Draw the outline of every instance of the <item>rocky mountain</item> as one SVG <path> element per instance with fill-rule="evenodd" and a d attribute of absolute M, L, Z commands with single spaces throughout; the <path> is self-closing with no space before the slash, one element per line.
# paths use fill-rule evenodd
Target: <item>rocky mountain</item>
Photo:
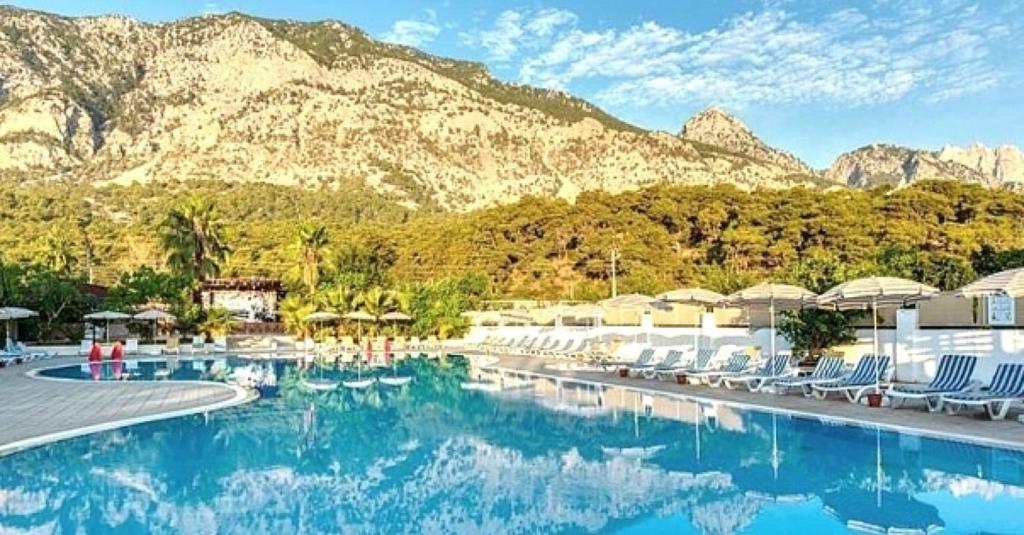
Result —
<path fill-rule="evenodd" d="M 24 180 L 61 179 L 99 183 L 201 178 L 327 187 L 357 179 L 407 205 L 431 205 L 460 211 L 533 194 L 571 198 L 585 190 L 621 191 L 664 182 L 699 184 L 730 182 L 744 188 L 793 186 L 816 182 L 803 165 L 772 152 L 748 132 L 727 148 L 626 124 L 585 102 L 562 93 L 497 82 L 481 65 L 436 57 L 408 48 L 375 41 L 356 28 L 332 21 L 313 23 L 266 20 L 238 14 L 193 18 L 156 26 L 121 17 L 70 18 L 7 7 L 0 8 L 0 172 Z M 694 138 L 714 139 L 708 128 L 693 126 Z"/>
<path fill-rule="evenodd" d="M 1017 188 L 1024 187 L 1024 151 L 1012 145 L 1003 145 L 993 148 L 989 148 L 982 144 L 978 143 L 968 147 L 944 146 L 937 154 L 937 158 L 943 161 L 954 162 L 961 164 L 978 172 L 1003 185 Z"/>
<path fill-rule="evenodd" d="M 1020 150 L 1011 146 L 1004 146 L 997 149 L 988 149 L 981 145 L 975 145 L 966 149 L 948 146 L 939 151 L 929 151 L 891 145 L 870 145 L 840 155 L 830 168 L 823 172 L 826 179 L 853 187 L 869 187 L 880 185 L 904 186 L 918 180 L 935 179 L 951 179 L 993 187 L 1019 189 L 1024 182 L 1024 161 Z"/>
<path fill-rule="evenodd" d="M 742 154 L 776 165 L 793 173 L 811 175 L 815 172 L 804 163 L 788 152 L 768 146 L 745 125 L 733 116 L 716 107 L 711 107 L 695 115 L 685 123 L 679 135 L 684 139 L 721 147 Z"/>

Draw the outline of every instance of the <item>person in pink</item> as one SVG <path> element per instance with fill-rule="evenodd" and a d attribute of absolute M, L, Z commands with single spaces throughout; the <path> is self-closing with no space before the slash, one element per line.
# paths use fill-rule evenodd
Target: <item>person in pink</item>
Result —
<path fill-rule="evenodd" d="M 368 366 L 371 362 L 373 357 L 373 347 L 372 338 L 367 340 L 367 352 L 365 361 Z"/>
<path fill-rule="evenodd" d="M 122 365 L 124 357 L 124 347 L 121 340 L 117 340 L 113 346 L 111 352 L 111 358 L 113 362 L 113 375 L 115 379 L 119 380 L 121 377 Z"/>
<path fill-rule="evenodd" d="M 392 356 L 391 351 L 391 342 L 390 338 L 385 338 L 384 345 L 384 359 L 385 365 L 390 365 Z"/>
<path fill-rule="evenodd" d="M 89 365 L 91 374 L 93 380 L 100 380 L 102 361 L 102 348 L 99 342 L 94 340 L 88 356 Z"/>

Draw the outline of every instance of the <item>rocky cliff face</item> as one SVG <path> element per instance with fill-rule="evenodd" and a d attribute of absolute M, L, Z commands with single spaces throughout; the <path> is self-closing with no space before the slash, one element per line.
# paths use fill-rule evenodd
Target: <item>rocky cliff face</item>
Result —
<path fill-rule="evenodd" d="M 760 139 L 744 124 L 740 120 L 716 107 L 711 107 L 695 115 L 685 123 L 680 133 L 680 137 L 697 142 L 715 146 L 767 162 L 794 173 L 810 175 L 815 173 L 807 165 L 788 152 L 768 146 Z"/>
<path fill-rule="evenodd" d="M 480 65 L 444 59 L 369 39 L 361 30 L 336 22 L 300 23 L 264 20 L 236 14 L 188 19 L 164 25 L 150 25 L 120 17 L 68 18 L 10 8 L 0 8 L 0 171 L 28 180 L 58 177 L 97 182 L 118 182 L 202 178 L 330 187 L 340 179 L 358 179 L 411 205 L 429 203 L 452 209 L 468 209 L 533 194 L 572 198 L 584 190 L 620 191 L 663 182 L 702 184 L 729 182 L 744 187 L 786 187 L 807 183 L 803 167 L 760 150 L 755 158 L 741 150 L 725 150 L 664 133 L 646 131 L 621 122 L 589 104 L 560 93 L 498 83 Z"/>
<path fill-rule="evenodd" d="M 936 179 L 952 179 L 987 185 L 998 185 L 987 176 L 957 162 L 940 160 L 933 152 L 890 145 L 870 145 L 841 155 L 824 174 L 828 180 L 853 187 L 870 187 L 880 185 L 905 186 L 917 180 Z"/>
<path fill-rule="evenodd" d="M 1005 145 L 989 148 L 979 143 L 967 147 L 945 146 L 936 154 L 939 160 L 958 163 L 986 176 L 991 180 L 1008 187 L 1019 188 L 1024 187 L 1024 151 L 1012 145 Z"/>

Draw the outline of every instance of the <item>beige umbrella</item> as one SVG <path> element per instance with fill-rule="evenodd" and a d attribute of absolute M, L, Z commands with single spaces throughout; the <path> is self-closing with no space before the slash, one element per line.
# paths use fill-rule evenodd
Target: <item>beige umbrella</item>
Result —
<path fill-rule="evenodd" d="M 873 322 L 873 349 L 875 356 L 879 355 L 877 313 L 879 307 L 899 307 L 931 298 L 939 293 L 938 289 L 915 281 L 894 277 L 868 277 L 846 282 L 834 287 L 823 293 L 818 299 L 818 307 L 837 310 L 871 310 Z M 876 392 L 879 380 L 878 359 L 876 359 Z M 896 368 L 895 355 L 893 358 L 894 371 Z"/>
<path fill-rule="evenodd" d="M 37 312 L 27 309 L 19 307 L 0 307 L 0 319 L 6 322 L 6 337 L 11 340 L 11 322 L 17 320 L 38 316 Z"/>
<path fill-rule="evenodd" d="M 96 321 L 105 321 L 105 341 L 109 341 L 109 326 L 111 321 L 125 321 L 130 319 L 133 317 L 129 314 L 113 311 L 100 311 L 85 315 L 83 318 L 91 322 Z"/>
<path fill-rule="evenodd" d="M 347 319 L 354 320 L 357 322 L 359 338 L 362 339 L 362 334 L 361 325 L 363 321 L 370 321 L 375 322 L 377 321 L 377 317 L 367 312 L 359 310 L 361 311 L 353 311 L 348 313 L 343 316 Z"/>
<path fill-rule="evenodd" d="M 734 293 L 727 297 L 727 304 L 745 307 L 767 306 L 770 314 L 770 348 L 772 357 L 776 354 L 776 337 L 775 318 L 777 310 L 786 310 L 799 309 L 816 305 L 816 294 L 806 289 L 797 286 L 772 283 L 762 283 Z"/>
<path fill-rule="evenodd" d="M 682 288 L 663 293 L 656 296 L 658 300 L 668 303 L 697 304 L 707 306 L 717 306 L 726 300 L 725 296 L 716 292 L 697 287 L 698 288 Z M 699 350 L 700 330 L 700 316 L 698 316 L 697 324 L 695 325 L 694 342 L 694 349 Z"/>
<path fill-rule="evenodd" d="M 980 279 L 957 290 L 954 294 L 959 297 L 971 298 L 998 295 L 1006 295 L 1014 298 L 1024 296 L 1024 268 L 1017 268 L 996 273 Z"/>
<path fill-rule="evenodd" d="M 153 324 L 152 330 L 153 332 L 152 337 L 155 341 L 156 336 L 157 323 L 161 321 L 169 322 L 178 320 L 175 316 L 165 311 L 157 309 L 148 309 L 134 315 L 132 318 L 139 321 L 151 321 Z"/>
<path fill-rule="evenodd" d="M 640 310 L 646 313 L 655 308 L 663 309 L 668 308 L 667 304 L 655 298 L 648 296 L 636 293 L 621 295 L 600 301 L 598 304 L 607 309 L 625 309 Z M 650 337 L 650 332 L 643 333 L 649 343 Z"/>

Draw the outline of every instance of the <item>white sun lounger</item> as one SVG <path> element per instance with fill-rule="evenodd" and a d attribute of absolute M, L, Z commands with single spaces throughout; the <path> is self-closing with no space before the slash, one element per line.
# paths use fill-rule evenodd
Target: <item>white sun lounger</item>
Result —
<path fill-rule="evenodd" d="M 765 361 L 760 368 L 754 373 L 723 377 L 722 383 L 729 389 L 745 386 L 752 392 L 757 392 L 775 380 L 795 375 L 796 371 L 789 365 L 793 357 L 788 354 L 778 354 Z"/>
<path fill-rule="evenodd" d="M 658 379 L 662 373 L 667 373 L 674 369 L 682 366 L 683 362 L 684 352 L 679 350 L 669 350 L 664 359 L 653 366 L 642 370 L 643 376 L 648 379 Z"/>
<path fill-rule="evenodd" d="M 1024 363 L 1004 363 L 998 365 L 988 388 L 976 391 L 942 395 L 941 398 L 946 407 L 947 412 L 952 414 L 968 407 L 982 406 L 991 419 L 996 420 L 1004 419 L 1014 403 L 1024 401 Z"/>
<path fill-rule="evenodd" d="M 833 383 L 840 379 L 845 369 L 845 362 L 841 357 L 833 356 L 826 356 L 818 359 L 814 369 L 810 375 L 805 377 L 789 377 L 776 380 L 772 383 L 776 393 L 785 394 L 791 388 L 797 387 L 801 389 L 805 397 L 810 397 L 813 391 L 812 386 L 816 384 L 822 384 Z"/>
<path fill-rule="evenodd" d="M 705 382 L 712 387 L 716 387 L 720 385 L 724 377 L 730 376 L 739 375 L 747 371 L 750 359 L 750 356 L 744 351 L 736 351 L 731 354 L 727 362 L 719 368 L 705 371 L 701 371 L 687 374 L 689 378 L 695 379 L 699 382 Z"/>
<path fill-rule="evenodd" d="M 923 400 L 931 412 L 938 412 L 943 407 L 942 395 L 965 392 L 981 385 L 970 382 L 978 359 L 973 355 L 942 355 L 936 374 L 932 381 L 926 385 L 894 385 L 887 389 L 885 396 L 889 398 L 891 408 L 897 408 L 908 400 Z"/>
<path fill-rule="evenodd" d="M 860 360 L 852 373 L 847 376 L 828 383 L 812 384 L 813 396 L 819 399 L 825 399 L 831 392 L 842 392 L 851 403 L 858 403 L 863 395 L 876 387 L 876 359 L 877 367 L 878 382 L 884 382 L 889 374 L 890 357 L 886 356 L 864 355 Z"/>

